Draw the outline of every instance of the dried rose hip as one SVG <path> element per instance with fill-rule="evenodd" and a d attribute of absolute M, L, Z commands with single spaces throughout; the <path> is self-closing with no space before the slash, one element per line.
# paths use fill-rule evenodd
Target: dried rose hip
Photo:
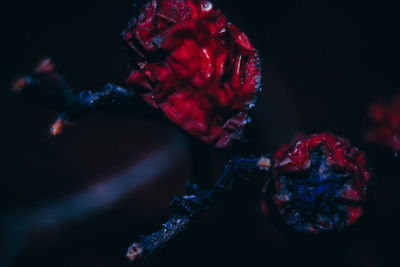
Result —
<path fill-rule="evenodd" d="M 249 120 L 247 110 L 253 106 L 257 93 L 260 89 L 260 60 L 257 52 L 250 42 L 246 35 L 235 26 L 228 22 L 223 13 L 207 1 L 195 0 L 155 0 L 145 3 L 122 35 L 132 52 L 136 67 L 131 73 L 127 82 L 141 95 L 144 100 L 154 107 L 162 110 L 169 119 L 191 134 L 195 135 L 202 141 L 220 148 L 226 148 L 230 146 L 232 141 L 241 138 L 243 128 Z"/>
<path fill-rule="evenodd" d="M 390 105 L 385 103 L 379 103 L 373 104 L 370 108 L 370 117 L 373 123 L 373 128 L 367 135 L 367 140 L 373 143 L 381 144 L 390 148 L 395 152 L 400 152 L 400 95 L 396 96 Z"/>
<path fill-rule="evenodd" d="M 274 156 L 275 161 L 272 172 L 272 178 L 264 189 L 266 201 L 280 216 L 284 223 L 296 231 L 305 234 L 309 233 L 313 234 L 336 231 L 353 224 L 361 217 L 367 196 L 367 190 L 371 175 L 367 166 L 364 152 L 350 146 L 349 141 L 329 133 L 323 133 L 310 136 L 297 141 L 291 145 L 284 146 L 278 150 Z"/>

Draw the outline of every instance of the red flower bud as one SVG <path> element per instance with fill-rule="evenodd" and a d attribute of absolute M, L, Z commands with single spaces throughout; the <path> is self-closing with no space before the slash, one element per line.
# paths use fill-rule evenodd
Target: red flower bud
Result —
<path fill-rule="evenodd" d="M 133 52 L 135 62 L 137 66 L 130 74 L 127 83 L 133 86 L 146 102 L 154 107 L 162 110 L 169 119 L 188 132 L 196 136 L 202 141 L 220 148 L 226 148 L 230 146 L 232 141 L 240 139 L 243 128 L 249 120 L 247 112 L 253 105 L 257 93 L 260 89 L 260 62 L 258 54 L 245 34 L 229 22 L 221 11 L 215 8 L 211 2 L 200 0 L 153 0 L 143 5 L 137 17 L 133 19 L 123 36 L 128 46 Z"/>
<path fill-rule="evenodd" d="M 280 216 L 284 223 L 296 231 L 303 233 L 315 233 L 336 231 L 353 224 L 361 217 L 366 200 L 368 186 L 371 174 L 366 164 L 365 153 L 350 145 L 348 141 L 329 133 L 323 133 L 310 136 L 297 141 L 291 145 L 280 148 L 273 157 L 275 161 L 272 172 L 272 180 L 264 187 L 266 199 Z"/>
<path fill-rule="evenodd" d="M 367 135 L 367 140 L 373 143 L 381 144 L 390 148 L 395 152 L 400 151 L 400 95 L 394 98 L 394 99 L 390 105 L 383 103 L 379 103 L 373 104 L 370 108 L 370 117 L 373 123 L 373 127 Z"/>

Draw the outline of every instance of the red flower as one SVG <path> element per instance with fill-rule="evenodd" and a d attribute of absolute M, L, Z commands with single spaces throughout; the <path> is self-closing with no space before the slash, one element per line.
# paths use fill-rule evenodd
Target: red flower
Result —
<path fill-rule="evenodd" d="M 221 11 L 215 8 L 211 2 L 199 0 L 153 0 L 142 6 L 138 16 L 133 19 L 123 35 L 128 47 L 132 49 L 137 66 L 131 73 L 127 82 L 141 95 L 144 100 L 154 107 L 162 110 L 168 118 L 188 132 L 196 136 L 202 141 L 220 148 L 228 148 L 233 140 L 240 139 L 243 128 L 249 120 L 247 112 L 253 105 L 257 92 L 260 88 L 260 61 L 257 52 L 248 39 L 246 35 L 235 26 L 229 23 Z"/>
<path fill-rule="evenodd" d="M 297 141 L 291 145 L 285 146 L 279 149 L 274 156 L 275 162 L 272 172 L 273 176 L 265 190 L 267 203 L 271 203 L 284 222 L 298 232 L 307 233 L 314 233 L 336 231 L 357 221 L 362 214 L 366 200 L 368 184 L 370 180 L 371 174 L 367 166 L 364 152 L 350 146 L 349 141 L 329 133 L 323 133 L 310 136 Z"/>
<path fill-rule="evenodd" d="M 391 105 L 380 103 L 373 104 L 370 108 L 370 117 L 373 123 L 374 127 L 367 135 L 368 141 L 384 145 L 390 148 L 395 152 L 400 151 L 400 94 L 392 101 Z"/>

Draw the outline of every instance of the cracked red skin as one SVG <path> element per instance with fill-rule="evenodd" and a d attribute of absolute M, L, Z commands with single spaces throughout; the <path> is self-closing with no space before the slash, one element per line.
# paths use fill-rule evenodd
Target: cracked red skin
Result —
<path fill-rule="evenodd" d="M 333 192 L 334 197 L 328 198 L 328 205 L 332 205 L 345 213 L 336 224 L 340 227 L 349 226 L 357 222 L 362 215 L 366 200 L 367 194 L 367 189 L 371 178 L 371 174 L 366 162 L 365 153 L 355 147 L 351 147 L 348 141 L 331 133 L 325 132 L 326 133 L 317 134 L 295 141 L 290 145 L 286 145 L 280 148 L 274 155 L 274 164 L 272 172 L 272 180 L 269 184 L 273 187 L 272 203 L 276 206 L 278 213 L 282 211 L 292 201 L 296 201 L 297 196 L 289 195 L 294 192 L 287 192 L 281 179 L 296 179 L 295 174 L 309 171 L 312 165 L 312 154 L 318 149 L 322 149 L 323 157 L 328 170 L 322 176 L 322 181 L 328 177 L 336 177 L 337 174 L 343 173 L 349 178 L 342 186 L 340 185 L 334 189 L 324 189 L 329 193 Z M 332 231 L 333 226 L 329 220 L 323 221 L 314 220 L 308 221 L 306 219 L 306 223 L 296 229 L 302 232 L 307 232 L 313 234 Z M 320 216 L 319 210 L 316 210 L 317 217 Z M 267 192 L 267 188 L 264 188 L 264 192 Z"/>
<path fill-rule="evenodd" d="M 376 103 L 371 106 L 369 112 L 370 117 L 372 121 L 373 125 L 372 129 L 367 133 L 367 140 L 372 143 L 380 144 L 389 148 L 395 152 L 400 152 L 400 95 L 397 95 L 390 104 L 382 103 Z"/>
<path fill-rule="evenodd" d="M 155 108 L 160 108 L 169 119 L 191 134 L 197 137 L 203 142 L 219 148 L 229 148 L 232 142 L 241 138 L 243 129 L 249 120 L 248 111 L 254 104 L 257 93 L 260 89 L 260 60 L 257 52 L 245 34 L 227 20 L 223 13 L 208 1 L 192 0 L 152 0 L 142 6 L 138 16 L 134 18 L 122 35 L 128 46 L 132 50 L 137 68 L 133 69 L 128 78 L 127 83 L 148 103 Z"/>

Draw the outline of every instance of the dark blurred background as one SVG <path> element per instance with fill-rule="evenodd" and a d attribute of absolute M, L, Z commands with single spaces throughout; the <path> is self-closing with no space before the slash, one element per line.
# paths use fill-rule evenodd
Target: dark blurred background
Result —
<path fill-rule="evenodd" d="M 0 266 L 130 266 L 124 256 L 128 245 L 142 234 L 154 231 L 171 215 L 168 204 L 173 195 L 185 193 L 185 181 L 190 175 L 189 153 L 181 133 L 168 121 L 126 114 L 122 116 L 94 114 L 81 119 L 57 138 L 48 138 L 48 127 L 57 114 L 35 103 L 27 103 L 9 94 L 8 85 L 18 75 L 29 73 L 34 65 L 45 56 L 50 56 L 71 85 L 78 89 L 96 89 L 108 82 L 123 84 L 129 72 L 127 55 L 120 35 L 132 13 L 132 1 L 32 1 L 23 0 L 2 3 L 0 53 L 0 152 Z M 368 146 L 362 137 L 368 124 L 367 107 L 373 100 L 389 98 L 399 91 L 400 49 L 398 8 L 396 4 L 373 1 L 243 1 L 215 0 L 215 4 L 225 12 L 229 20 L 244 30 L 261 53 L 263 64 L 263 91 L 257 104 L 250 146 L 255 153 L 272 152 L 299 132 L 308 134 L 329 129 L 366 150 L 375 174 L 374 190 L 367 214 L 358 227 L 333 236 L 310 239 L 295 237 L 282 233 L 260 216 L 257 207 L 257 194 L 252 189 L 244 190 L 240 199 L 223 205 L 203 218 L 148 264 L 155 266 L 389 266 L 398 264 L 398 223 L 400 174 L 398 164 L 389 150 Z M 219 154 L 212 154 L 215 160 Z"/>

